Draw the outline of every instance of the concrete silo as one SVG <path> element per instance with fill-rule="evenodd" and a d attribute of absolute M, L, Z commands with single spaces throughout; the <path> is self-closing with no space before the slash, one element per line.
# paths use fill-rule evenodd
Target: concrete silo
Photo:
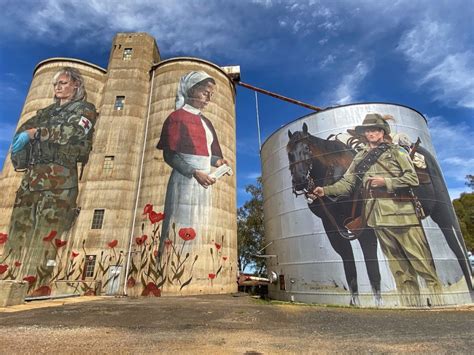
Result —
<path fill-rule="evenodd" d="M 300 118 L 279 129 L 267 139 L 262 148 L 262 162 L 266 242 L 272 243 L 266 249 L 268 260 L 267 267 L 275 283 L 269 287 L 270 298 L 315 303 L 388 307 L 446 305 L 470 303 L 470 272 L 463 240 L 435 154 L 425 118 L 417 111 L 401 105 L 378 103 L 368 103 L 336 107 Z M 411 154 L 420 184 L 412 189 L 426 215 L 417 226 L 425 235 L 428 252 L 421 256 L 405 255 L 387 257 L 376 230 L 381 226 L 367 227 L 357 239 L 346 227 L 351 218 L 361 214 L 360 206 L 353 204 L 353 200 L 374 201 L 378 198 L 371 195 L 355 197 L 352 192 L 346 196 L 319 199 L 305 194 L 305 189 L 311 191 L 316 186 L 327 186 L 341 179 L 357 151 L 362 150 L 365 144 L 355 135 L 354 127 L 360 125 L 368 113 L 394 116 L 389 122 L 392 137 L 400 146 L 400 154 Z M 436 279 L 436 288 L 432 287 L 428 276 L 417 266 L 412 266 L 417 261 L 431 266 Z M 414 212 L 417 205 L 411 196 L 407 201 L 411 201 L 407 208 Z M 394 216 L 406 213 L 396 208 L 390 212 Z M 401 265 L 406 265 L 406 272 L 393 271 Z M 401 290 L 401 285 L 412 285 L 411 289 Z M 418 138 L 421 142 L 413 149 Z"/>
<path fill-rule="evenodd" d="M 154 238 L 155 244 L 149 248 L 155 248 L 155 255 L 160 254 L 158 237 L 166 243 L 159 258 L 159 275 L 153 275 L 149 279 L 156 285 L 161 286 L 165 294 L 197 294 L 234 292 L 236 288 L 237 256 L 236 217 L 236 176 L 224 176 L 206 190 L 199 186 L 195 192 L 191 192 L 179 185 L 173 198 L 179 199 L 181 218 L 169 216 L 165 208 L 165 201 L 172 168 L 163 159 L 164 149 L 158 150 L 157 145 L 163 135 L 163 126 L 167 118 L 174 112 L 178 88 L 183 77 L 196 71 L 212 78 L 215 84 L 213 94 L 208 104 L 199 115 L 205 117 L 202 125 L 209 126 L 216 131 L 214 141 L 218 141 L 223 158 L 227 160 L 229 166 L 235 171 L 236 154 L 235 149 L 235 87 L 223 70 L 214 64 L 195 58 L 175 58 L 158 63 L 153 69 L 151 99 L 143 161 L 141 185 L 136 218 L 135 236 L 145 235 Z M 166 213 L 158 230 L 151 222 L 143 208 L 153 205 L 153 213 Z M 189 145 L 193 138 L 184 133 L 180 145 Z M 134 270 L 134 279 L 142 279 L 143 270 Z M 140 250 L 141 246 L 133 243 L 134 256 Z M 194 177 L 188 176 L 184 184 L 194 182 Z M 196 196 L 205 191 L 205 200 Z M 191 235 L 185 236 L 183 231 L 191 229 Z M 217 168 L 209 166 L 213 172 Z M 163 233 L 163 225 L 168 232 Z M 141 282 L 149 284 L 148 279 Z M 183 126 L 179 130 L 188 130 Z"/>

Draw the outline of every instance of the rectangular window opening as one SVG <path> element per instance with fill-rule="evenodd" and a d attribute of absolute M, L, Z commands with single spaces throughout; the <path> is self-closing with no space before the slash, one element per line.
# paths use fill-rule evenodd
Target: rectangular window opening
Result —
<path fill-rule="evenodd" d="M 96 260 L 96 255 L 86 255 L 85 264 L 83 275 L 82 279 L 93 277 L 94 275 Z"/>
<path fill-rule="evenodd" d="M 92 221 L 91 229 L 102 229 L 103 222 L 104 218 L 105 210 L 103 209 L 95 209 Z"/>
<path fill-rule="evenodd" d="M 116 110 L 123 110 L 124 106 L 125 96 L 116 96 L 116 98 L 114 108 Z"/>
<path fill-rule="evenodd" d="M 133 48 L 124 48 L 123 55 L 123 60 L 131 60 L 132 58 Z"/>
<path fill-rule="evenodd" d="M 109 175 L 111 174 L 114 166 L 114 156 L 105 156 L 103 166 L 103 172 Z"/>

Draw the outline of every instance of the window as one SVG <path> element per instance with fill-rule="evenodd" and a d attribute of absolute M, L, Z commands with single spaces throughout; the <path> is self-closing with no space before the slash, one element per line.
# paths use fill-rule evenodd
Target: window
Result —
<path fill-rule="evenodd" d="M 94 275 L 95 266 L 96 260 L 96 255 L 86 255 L 85 264 L 83 275 L 82 279 L 85 279 L 87 277 L 93 277 Z"/>
<path fill-rule="evenodd" d="M 123 52 L 123 60 L 131 60 L 132 56 L 133 50 L 132 48 L 125 48 Z"/>
<path fill-rule="evenodd" d="M 123 110 L 124 106 L 125 96 L 116 96 L 115 104 L 114 106 L 115 110 Z"/>
<path fill-rule="evenodd" d="M 106 175 L 110 175 L 112 172 L 114 165 L 114 156 L 105 156 L 103 166 L 103 171 Z"/>
<path fill-rule="evenodd" d="M 97 209 L 93 211 L 95 212 L 94 213 L 92 221 L 91 229 L 102 229 L 103 222 L 105 211 L 104 209 Z"/>

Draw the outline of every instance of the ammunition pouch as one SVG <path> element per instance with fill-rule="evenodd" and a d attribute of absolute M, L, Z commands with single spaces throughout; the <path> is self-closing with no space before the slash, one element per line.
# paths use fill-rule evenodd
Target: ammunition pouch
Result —
<path fill-rule="evenodd" d="M 15 171 L 20 172 L 26 171 L 28 168 L 30 160 L 31 154 L 31 146 L 27 145 L 25 148 L 15 153 L 11 152 L 11 160 Z"/>

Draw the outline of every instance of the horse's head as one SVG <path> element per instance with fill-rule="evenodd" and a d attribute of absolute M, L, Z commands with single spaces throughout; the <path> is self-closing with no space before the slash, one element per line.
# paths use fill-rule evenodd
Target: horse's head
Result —
<path fill-rule="evenodd" d="M 312 167 L 312 153 L 308 139 L 310 136 L 306 123 L 303 123 L 303 131 L 297 131 L 293 133 L 289 130 L 288 131 L 289 141 L 287 145 L 287 150 L 289 162 L 289 167 L 292 179 L 293 194 L 298 195 L 304 193 L 304 190 L 308 188 L 308 180 Z"/>

